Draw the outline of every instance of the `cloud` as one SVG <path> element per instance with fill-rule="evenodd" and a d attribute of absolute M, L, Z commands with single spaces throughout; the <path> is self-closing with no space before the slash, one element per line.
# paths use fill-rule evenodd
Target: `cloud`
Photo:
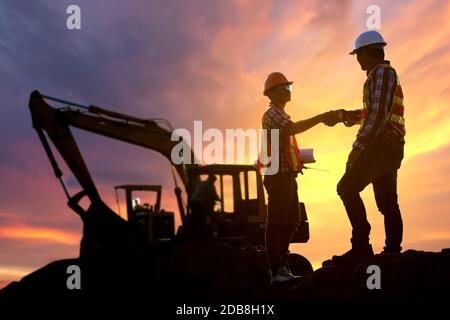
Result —
<path fill-rule="evenodd" d="M 64 232 L 58 229 L 44 228 L 38 228 L 31 226 L 19 226 L 8 226 L 0 228 L 0 238 L 6 238 L 19 239 L 25 241 L 32 241 L 51 242 L 58 243 L 66 245 L 74 245 L 78 243 L 80 239 L 79 234 L 73 233 Z"/>
<path fill-rule="evenodd" d="M 14 252 L 2 269 L 40 266 L 48 260 L 66 257 L 76 253 L 76 245 L 71 242 L 81 230 L 81 220 L 67 208 L 65 197 L 32 128 L 27 103 L 30 90 L 38 89 L 47 94 L 85 104 L 93 104 L 120 112 L 145 118 L 162 117 L 169 119 L 173 126 L 192 129 L 193 121 L 202 119 L 204 128 L 258 128 L 267 100 L 261 93 L 262 82 L 268 73 L 275 70 L 285 72 L 294 82 L 293 100 L 286 108 L 295 121 L 332 109 L 358 107 L 361 103 L 362 87 L 365 77 L 354 58 L 347 55 L 356 35 L 366 28 L 366 8 L 371 1 L 266 1 L 254 0 L 169 2 L 165 1 L 135 1 L 131 3 L 116 1 L 78 1 L 82 11 L 82 31 L 69 31 L 65 28 L 66 8 L 70 1 L 22 2 L 7 0 L 0 3 L 0 70 L 4 76 L 0 80 L 0 94 L 2 98 L 0 137 L 0 223 L 3 231 L 16 237 L 0 236 L 0 250 Z M 448 72 L 450 40 L 450 5 L 442 1 L 378 1 L 382 11 L 382 32 L 388 41 L 387 54 L 398 71 L 405 93 L 407 109 L 407 157 L 400 172 L 399 191 L 407 229 L 405 235 L 406 245 L 435 249 L 447 240 L 438 238 L 449 224 L 444 214 L 449 209 L 447 179 L 450 138 Z M 347 248 L 350 231 L 344 209 L 336 195 L 335 186 L 343 172 L 346 158 L 357 129 L 338 126 L 332 129 L 319 126 L 297 137 L 301 145 L 316 148 L 317 167 L 331 170 L 330 174 L 308 171 L 299 180 L 300 197 L 311 211 L 312 238 L 310 243 L 296 247 L 315 262 Z M 163 206 L 177 212 L 169 163 L 161 156 L 89 133 L 73 130 L 89 169 L 106 202 L 115 209 L 113 186 L 126 183 L 164 184 Z M 384 240 L 382 220 L 374 205 L 370 189 L 364 193 L 374 228 L 373 237 L 378 249 Z M 64 163 L 58 158 L 72 193 L 77 191 L 77 185 Z M 433 234 L 432 243 L 425 244 L 427 234 Z M 64 243 L 54 243 L 60 236 Z M 34 237 L 31 245 L 27 234 Z"/>

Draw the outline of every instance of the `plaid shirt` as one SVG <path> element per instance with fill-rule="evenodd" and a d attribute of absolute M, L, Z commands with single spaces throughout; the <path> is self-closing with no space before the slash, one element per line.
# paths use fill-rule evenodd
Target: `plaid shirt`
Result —
<path fill-rule="evenodd" d="M 270 136 L 270 129 L 280 129 L 279 158 L 279 172 L 283 173 L 286 172 L 290 172 L 291 170 L 283 152 L 284 148 L 284 139 L 282 138 L 283 134 L 283 129 L 288 123 L 292 123 L 291 118 L 282 108 L 276 106 L 271 104 L 267 110 L 264 113 L 262 120 L 262 125 L 263 129 L 268 129 L 268 136 Z"/>
<path fill-rule="evenodd" d="M 396 73 L 394 69 L 382 67 L 378 65 L 368 72 L 368 77 L 364 84 L 363 99 L 367 107 L 368 111 L 363 127 L 361 127 L 353 144 L 353 148 L 363 150 L 381 131 L 386 124 L 386 116 L 390 111 L 393 97 L 395 93 Z M 383 61 L 383 64 L 390 64 L 389 61 Z"/>

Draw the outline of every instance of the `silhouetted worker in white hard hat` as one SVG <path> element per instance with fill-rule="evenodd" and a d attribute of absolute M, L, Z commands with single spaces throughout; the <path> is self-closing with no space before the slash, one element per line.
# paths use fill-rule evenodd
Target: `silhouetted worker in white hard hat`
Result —
<path fill-rule="evenodd" d="M 265 239 L 271 274 L 271 283 L 288 281 L 294 278 L 288 263 L 290 241 L 296 229 L 299 217 L 299 208 L 296 177 L 303 167 L 295 135 L 309 129 L 322 122 L 329 124 L 334 124 L 334 111 L 327 112 L 306 120 L 293 122 L 288 114 L 284 110 L 286 105 L 291 99 L 291 87 L 293 82 L 288 80 L 281 72 L 274 72 L 269 74 L 264 84 L 264 95 L 270 99 L 270 103 L 262 118 L 262 127 L 268 131 L 267 145 L 261 147 L 269 151 L 276 145 L 278 152 L 270 155 L 270 161 L 262 161 L 258 162 L 264 176 L 264 185 L 268 194 L 268 208 Z M 270 141 L 271 130 L 278 130 L 279 136 L 279 141 Z M 268 167 L 272 167 L 275 160 L 278 164 L 276 172 L 269 172 Z"/>
<path fill-rule="evenodd" d="M 372 184 L 378 209 L 384 216 L 386 238 L 384 253 L 397 253 L 401 252 L 403 225 L 398 203 L 397 188 L 397 172 L 400 167 L 403 157 L 405 129 L 403 94 L 399 79 L 395 69 L 391 66 L 389 61 L 384 60 L 384 47 L 386 43 L 379 32 L 372 30 L 364 32 L 357 37 L 354 50 L 349 53 L 356 56 L 362 70 L 366 71 L 367 79 L 364 84 L 363 93 L 363 109 L 352 111 L 338 110 L 335 122 L 342 121 L 348 126 L 359 123 L 360 127 L 347 161 L 346 172 L 338 184 L 337 191 L 343 202 L 353 229 L 351 241 L 353 249 L 340 256 L 335 256 L 330 260 L 326 261 L 323 265 L 338 263 L 355 263 L 373 255 L 373 251 L 369 241 L 371 227 L 367 219 L 365 207 L 359 193 L 364 190 L 367 185 Z"/>

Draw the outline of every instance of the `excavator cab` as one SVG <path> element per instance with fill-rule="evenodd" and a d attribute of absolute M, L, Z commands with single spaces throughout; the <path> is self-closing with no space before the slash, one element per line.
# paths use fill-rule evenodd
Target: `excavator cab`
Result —
<path fill-rule="evenodd" d="M 249 180 L 249 173 L 254 171 L 253 166 L 243 165 L 208 165 L 189 169 L 189 177 L 188 181 L 195 181 L 206 180 L 208 176 L 215 176 L 215 189 L 219 198 L 213 212 L 208 213 L 208 227 L 214 237 L 231 240 L 232 239 L 240 240 L 245 243 L 259 234 L 259 229 L 264 227 L 265 215 L 259 209 L 258 197 L 255 195 L 250 199 Z M 188 196 L 188 216 L 192 214 L 192 193 L 195 192 L 195 187 L 189 185 L 188 190 L 193 191 Z M 252 175 L 252 195 L 257 192 L 256 176 Z M 252 235 L 247 232 L 256 228 Z"/>
<path fill-rule="evenodd" d="M 234 239 L 258 245 L 264 245 L 264 239 L 267 207 L 265 201 L 265 197 L 262 177 L 253 165 L 231 165 L 215 164 L 195 167 L 189 170 L 189 177 L 188 181 L 194 181 L 205 180 L 207 176 L 213 175 L 216 177 L 215 188 L 220 199 L 215 208 L 208 218 L 208 228 L 212 230 L 213 236 L 223 239 L 228 240 Z M 309 228 L 307 216 L 304 204 L 300 202 L 299 221 L 296 232 L 293 237 L 292 242 L 299 242 L 306 243 L 309 239 Z M 188 215 L 192 214 L 192 209 L 191 202 L 192 192 L 188 196 Z M 187 190 L 195 190 L 195 188 L 189 186 Z"/>
<path fill-rule="evenodd" d="M 175 226 L 174 219 L 174 213 L 161 209 L 161 203 L 162 185 L 121 185 L 119 186 L 115 186 L 116 196 L 120 212 L 120 207 L 118 193 L 119 189 L 125 191 L 125 197 L 127 213 L 127 218 L 130 223 L 134 225 L 138 225 L 144 234 L 149 243 L 171 241 L 174 237 L 174 230 Z M 147 202 L 142 202 L 140 197 L 133 196 L 138 193 L 142 196 L 145 191 L 145 199 L 149 199 L 152 197 L 147 193 L 153 193 L 155 199 L 153 203 Z"/>

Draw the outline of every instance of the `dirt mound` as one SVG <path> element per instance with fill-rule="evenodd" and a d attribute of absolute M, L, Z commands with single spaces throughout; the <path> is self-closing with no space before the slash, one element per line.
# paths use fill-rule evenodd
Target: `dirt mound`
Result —
<path fill-rule="evenodd" d="M 154 303 L 161 301 L 222 301 L 231 299 L 235 301 L 290 301 L 334 299 L 340 300 L 433 299 L 443 299 L 449 296 L 450 288 L 450 249 L 445 249 L 440 252 L 428 252 L 409 250 L 401 254 L 377 255 L 357 265 L 338 265 L 322 268 L 303 277 L 294 283 L 283 286 L 270 286 L 265 255 L 249 245 L 241 247 L 217 241 L 184 243 L 156 256 L 154 252 L 141 260 L 131 263 L 112 259 L 93 262 L 87 262 L 80 259 L 61 260 L 50 264 L 25 277 L 19 282 L 14 282 L 0 291 L 0 300 L 25 303 L 29 299 L 41 298 L 51 301 L 54 297 L 88 301 L 94 297 L 104 296 L 141 298 Z M 79 265 L 82 272 L 82 290 L 68 290 L 66 284 L 68 265 Z"/>

